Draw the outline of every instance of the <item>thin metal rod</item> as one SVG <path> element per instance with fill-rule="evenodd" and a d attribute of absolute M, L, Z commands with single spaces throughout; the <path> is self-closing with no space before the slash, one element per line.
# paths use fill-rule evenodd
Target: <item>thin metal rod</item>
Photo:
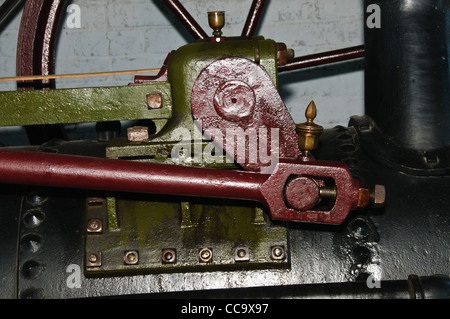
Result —
<path fill-rule="evenodd" d="M 0 77 L 0 82 L 5 81 L 24 81 L 33 80 L 56 79 L 67 78 L 88 77 L 103 76 L 116 75 L 129 74 L 146 73 L 150 73 L 159 72 L 161 69 L 143 69 L 141 70 L 135 70 L 113 71 L 108 72 L 86 73 L 71 74 L 55 75 L 37 75 L 27 76 L 5 77 Z"/>
<path fill-rule="evenodd" d="M 6 0 L 0 7 L 0 31 L 6 23 L 10 21 L 10 19 L 14 17 L 18 10 L 22 8 L 25 2 L 25 0 Z"/>
<path fill-rule="evenodd" d="M 174 13 L 193 36 L 197 39 L 204 39 L 209 37 L 206 33 L 189 13 L 181 4 L 178 0 L 164 0 L 166 4 Z"/>
<path fill-rule="evenodd" d="M 286 64 L 278 67 L 278 72 L 290 71 L 295 70 L 316 66 L 338 62 L 360 58 L 364 57 L 364 45 L 357 46 L 328 52 L 327 52 L 300 57 L 295 58 L 291 60 Z"/>
<path fill-rule="evenodd" d="M 252 37 L 254 35 L 265 4 L 265 0 L 254 0 L 248 14 L 247 19 L 242 32 L 242 36 L 248 37 Z"/>
<path fill-rule="evenodd" d="M 249 200 L 258 201 L 264 203 L 260 188 L 270 175 L 249 172 L 191 167 L 164 164 L 148 163 L 81 156 L 10 150 L 0 150 L 0 183 L 4 183 L 98 190 L 170 195 Z"/>

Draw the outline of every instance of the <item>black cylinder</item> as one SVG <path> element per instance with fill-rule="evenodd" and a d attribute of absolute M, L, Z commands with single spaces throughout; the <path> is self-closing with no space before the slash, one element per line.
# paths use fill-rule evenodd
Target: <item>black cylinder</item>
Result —
<path fill-rule="evenodd" d="M 448 158 L 450 143 L 450 85 L 448 52 L 450 43 L 450 1 L 442 0 L 381 0 L 375 1 L 365 0 L 365 112 L 377 128 L 378 138 L 383 139 L 381 148 L 391 147 L 391 150 L 384 150 L 383 157 L 402 165 L 410 166 L 418 169 L 449 167 Z"/>

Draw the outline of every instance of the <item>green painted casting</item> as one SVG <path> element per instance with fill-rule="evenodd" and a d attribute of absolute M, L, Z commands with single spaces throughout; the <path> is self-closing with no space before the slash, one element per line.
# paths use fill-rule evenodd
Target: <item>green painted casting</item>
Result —
<path fill-rule="evenodd" d="M 172 101 L 170 84 L 166 82 L 153 82 L 145 85 L 89 88 L 21 91 L 15 92 L 0 92 L 0 126 L 39 125 L 73 123 L 147 119 L 169 119 L 172 115 Z M 147 105 L 147 94 L 161 93 L 162 97 L 162 107 L 157 109 L 149 109 Z"/>
<path fill-rule="evenodd" d="M 287 234 L 288 230 L 284 227 L 274 225 L 264 217 L 265 213 L 259 208 L 233 201 L 220 201 L 195 199 L 190 201 L 175 199 L 165 196 L 127 195 L 118 195 L 116 205 L 116 214 L 111 215 L 105 201 L 99 206 L 87 206 L 87 220 L 91 218 L 101 218 L 108 226 L 100 233 L 86 233 L 86 253 L 101 252 L 102 264 L 98 267 L 85 266 L 85 275 L 91 276 L 130 275 L 134 274 L 195 271 L 210 271 L 219 270 L 275 268 L 284 269 L 289 267 L 289 258 L 274 260 L 271 255 L 271 247 L 282 246 L 288 249 Z M 124 259 L 125 251 L 137 251 L 139 255 L 139 262 L 133 265 L 125 264 Z M 176 263 L 165 263 L 162 259 L 162 252 L 166 249 L 176 250 Z M 212 249 L 213 257 L 210 262 L 204 262 L 199 259 L 199 251 L 203 248 Z M 248 260 L 242 261 L 236 258 L 236 249 L 245 247 L 249 250 Z"/>

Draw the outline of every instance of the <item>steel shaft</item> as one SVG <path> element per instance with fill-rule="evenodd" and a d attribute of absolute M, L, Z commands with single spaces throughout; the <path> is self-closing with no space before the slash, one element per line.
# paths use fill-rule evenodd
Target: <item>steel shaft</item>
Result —
<path fill-rule="evenodd" d="M 162 164 L 127 161 L 69 155 L 4 150 L 0 150 L 0 182 L 5 183 L 48 186 L 53 187 L 80 188 L 124 192 L 151 193 L 160 194 L 252 200 L 265 202 L 260 192 L 260 187 L 269 176 L 257 173 L 181 166 Z"/>

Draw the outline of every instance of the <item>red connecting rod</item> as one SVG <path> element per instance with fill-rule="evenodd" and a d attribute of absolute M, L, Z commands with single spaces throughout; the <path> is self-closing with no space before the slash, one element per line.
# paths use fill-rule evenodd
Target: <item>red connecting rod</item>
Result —
<path fill-rule="evenodd" d="M 247 200 L 257 201 L 268 207 L 273 219 L 338 224 L 343 222 L 350 210 L 358 206 L 359 192 L 359 183 L 353 180 L 345 165 L 341 163 L 314 161 L 304 163 L 295 161 L 281 162 L 277 164 L 272 174 L 263 174 L 254 172 L 190 167 L 173 165 L 116 160 L 69 155 L 9 150 L 2 149 L 0 153 L 0 183 L 49 186 L 54 187 L 93 189 L 111 191 L 145 193 Z M 332 191 L 334 206 L 327 211 L 315 210 L 326 190 L 315 180 L 324 177 L 331 178 L 336 182 Z"/>
<path fill-rule="evenodd" d="M 4 150 L 0 150 L 0 182 L 16 184 L 49 186 L 56 187 L 89 189 L 113 191 L 162 194 L 185 196 L 196 196 L 264 201 L 258 188 L 266 181 L 267 176 L 254 173 L 229 170 L 221 170 L 138 162 L 69 155 Z"/>

